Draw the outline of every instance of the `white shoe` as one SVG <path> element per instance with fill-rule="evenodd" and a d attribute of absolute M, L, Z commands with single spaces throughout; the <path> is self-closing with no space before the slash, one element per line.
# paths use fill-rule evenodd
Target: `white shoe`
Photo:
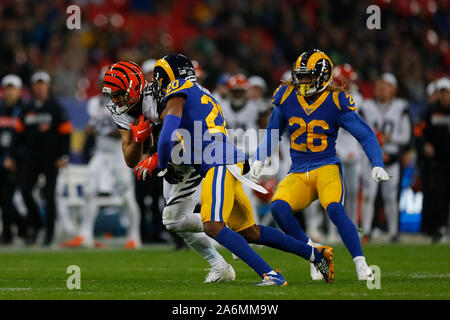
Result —
<path fill-rule="evenodd" d="M 234 281 L 235 279 L 235 271 L 232 266 L 229 263 L 228 266 L 224 269 L 217 269 L 211 268 L 209 273 L 208 273 L 204 282 L 207 283 L 217 282 Z"/>
<path fill-rule="evenodd" d="M 310 263 L 310 271 L 311 279 L 314 280 L 322 280 L 324 279 L 322 274 L 320 272 L 314 265 L 313 263 Z"/>
<path fill-rule="evenodd" d="M 310 275 L 312 280 L 324 280 L 323 276 L 320 272 L 314 265 L 311 261 L 310 266 Z M 308 245 L 312 245 L 311 246 L 316 248 L 322 246 L 321 244 L 313 242 L 314 241 L 309 240 L 308 243 Z"/>
<path fill-rule="evenodd" d="M 356 259 L 355 263 L 357 275 L 359 281 L 372 281 L 374 280 L 374 276 L 371 269 L 369 267 L 366 262 L 364 257 L 361 259 L 357 259 L 361 257 L 356 257 L 357 261 Z"/>

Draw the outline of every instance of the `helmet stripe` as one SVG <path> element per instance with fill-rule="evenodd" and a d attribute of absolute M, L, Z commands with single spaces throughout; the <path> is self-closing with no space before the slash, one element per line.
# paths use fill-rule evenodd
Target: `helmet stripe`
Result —
<path fill-rule="evenodd" d="M 122 88 L 116 84 L 108 81 L 104 81 L 104 85 L 107 85 L 116 87 L 122 90 L 124 89 Z"/>
<path fill-rule="evenodd" d="M 302 58 L 304 55 L 304 53 L 302 53 L 298 58 L 296 61 L 294 68 L 294 70 L 298 69 L 300 66 Z"/>
<path fill-rule="evenodd" d="M 140 88 L 141 84 L 141 80 L 139 76 L 137 75 L 139 72 L 139 71 L 134 69 L 130 66 L 128 66 L 125 64 L 121 62 L 116 63 L 132 71 L 132 74 L 134 74 L 138 80 L 138 84 Z"/>
<path fill-rule="evenodd" d="M 327 60 L 331 65 L 332 67 L 333 65 L 331 61 L 328 56 L 324 53 L 319 51 L 312 54 L 309 58 L 307 62 L 307 66 L 309 70 L 314 69 L 315 66 L 318 60 L 323 59 Z"/>
<path fill-rule="evenodd" d="M 123 62 L 118 62 L 117 64 L 126 68 L 130 70 L 131 70 L 132 73 L 138 73 L 139 71 L 140 70 L 135 70 L 137 69 L 133 66 L 130 66 L 126 64 Z"/>
<path fill-rule="evenodd" d="M 108 76 L 113 78 L 112 82 L 113 80 L 114 82 L 116 78 L 118 80 L 123 84 L 123 88 L 120 88 L 126 90 L 127 86 L 123 80 L 118 76 L 114 74 L 111 74 L 107 72 L 105 75 L 105 77 Z"/>
<path fill-rule="evenodd" d="M 171 82 L 175 80 L 175 76 L 173 71 L 171 67 L 167 61 L 163 58 L 157 61 L 154 67 L 155 69 L 158 65 L 159 66 L 166 72 L 169 77 L 170 82 Z"/>
<path fill-rule="evenodd" d="M 122 72 L 125 76 L 127 78 L 128 82 L 130 81 L 129 77 L 127 73 L 123 68 L 118 67 L 114 67 L 111 69 Z"/>
<path fill-rule="evenodd" d="M 136 63 L 132 61 L 126 61 L 129 63 L 133 65 L 137 68 L 138 68 L 138 70 L 142 72 L 143 71 L 141 66 Z"/>

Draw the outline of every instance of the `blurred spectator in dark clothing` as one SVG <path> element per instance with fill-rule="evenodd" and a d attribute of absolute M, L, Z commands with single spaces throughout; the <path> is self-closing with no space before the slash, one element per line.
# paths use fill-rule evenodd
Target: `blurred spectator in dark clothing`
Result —
<path fill-rule="evenodd" d="M 450 84 L 450 78 L 442 78 L 436 81 L 436 90 L 438 94 L 437 101 L 427 107 L 421 121 L 415 128 L 415 133 L 418 143 L 417 149 L 419 154 L 422 186 L 424 195 L 423 204 L 423 211 L 422 230 L 426 233 L 433 235 L 433 242 L 439 242 L 447 233 L 449 210 L 450 188 Z"/>
<path fill-rule="evenodd" d="M 44 71 L 34 73 L 31 79 L 33 97 L 31 103 L 25 106 L 21 111 L 16 122 L 16 132 L 14 142 L 18 149 L 14 157 L 19 162 L 18 171 L 19 184 L 26 207 L 28 215 L 27 219 L 28 225 L 31 230 L 27 230 L 27 244 L 35 244 L 37 233 L 41 226 L 41 221 L 38 207 L 33 198 L 33 190 L 40 174 L 44 174 L 46 183 L 43 190 L 45 198 L 46 212 L 46 231 L 44 245 L 50 245 L 53 239 L 56 214 L 55 197 L 55 188 L 59 169 L 67 165 L 69 160 L 70 135 L 72 130 L 72 125 L 64 109 L 50 94 L 50 76 Z"/>
<path fill-rule="evenodd" d="M 18 213 L 13 204 L 13 196 L 16 189 L 16 183 L 15 178 L 16 166 L 10 155 L 13 145 L 14 124 L 22 106 L 22 102 L 20 98 L 20 94 L 22 86 L 22 81 L 17 75 L 9 74 L 3 78 L 1 84 L 3 91 L 4 98 L 0 103 L 0 206 L 2 217 L 3 228 L 2 233 L 2 244 L 11 244 L 13 240 L 12 226 L 14 222 L 17 226 L 19 235 L 23 235 L 23 223 L 22 218 Z"/>

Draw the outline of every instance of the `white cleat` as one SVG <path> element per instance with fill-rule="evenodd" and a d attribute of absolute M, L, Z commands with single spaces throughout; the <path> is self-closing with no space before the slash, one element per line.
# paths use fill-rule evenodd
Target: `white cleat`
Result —
<path fill-rule="evenodd" d="M 310 273 L 311 279 L 315 281 L 318 280 L 324 280 L 323 276 L 317 268 L 316 268 L 312 262 L 310 264 Z M 322 246 L 321 244 L 313 242 L 314 241 L 309 240 L 308 243 L 308 245 L 312 245 L 311 246 L 316 248 Z"/>
<path fill-rule="evenodd" d="M 372 281 L 374 280 L 374 276 L 371 269 L 367 264 L 364 258 L 357 257 L 355 263 L 357 275 L 359 281 Z"/>
<path fill-rule="evenodd" d="M 323 276 L 320 272 L 314 265 L 313 263 L 310 263 L 310 271 L 311 279 L 315 281 L 318 280 L 324 280 Z"/>
<path fill-rule="evenodd" d="M 358 280 L 361 281 L 372 281 L 374 280 L 374 276 L 370 268 L 366 265 L 366 268 L 357 268 L 357 272 Z"/>
<path fill-rule="evenodd" d="M 217 269 L 211 268 L 209 273 L 208 273 L 204 282 L 206 283 L 221 282 L 230 281 L 234 281 L 236 276 L 235 274 L 235 270 L 233 268 L 229 263 L 228 266 L 224 269 Z"/>

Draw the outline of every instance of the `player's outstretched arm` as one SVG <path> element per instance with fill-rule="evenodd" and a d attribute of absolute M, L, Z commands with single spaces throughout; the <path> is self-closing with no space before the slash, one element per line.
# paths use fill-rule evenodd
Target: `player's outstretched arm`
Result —
<path fill-rule="evenodd" d="M 286 127 L 286 123 L 279 108 L 280 107 L 274 107 L 270 118 L 269 123 L 264 134 L 262 142 L 258 145 L 257 150 L 255 156 L 256 160 L 263 161 L 268 157 L 270 157 L 273 152 L 277 147 L 283 133 Z M 279 141 L 273 141 L 272 136 L 277 136 Z"/>
<path fill-rule="evenodd" d="M 378 182 L 387 181 L 391 178 L 384 169 L 384 164 L 382 158 L 382 150 L 377 139 L 375 134 L 362 118 L 356 112 L 348 112 L 340 117 L 339 121 L 339 125 L 345 129 L 355 137 L 361 145 L 372 164 L 373 168 L 372 173 L 372 178 Z"/>
<path fill-rule="evenodd" d="M 254 181 L 258 181 L 260 177 L 262 170 L 264 166 L 263 164 L 266 159 L 271 156 L 273 152 L 277 147 L 282 134 L 286 128 L 286 124 L 281 113 L 278 107 L 274 107 L 274 109 L 269 120 L 269 123 L 265 131 L 263 138 L 261 142 L 258 146 L 255 154 L 255 158 L 253 162 L 249 173 L 249 177 Z M 278 134 L 278 141 L 274 141 L 272 138 L 274 134 Z"/>

